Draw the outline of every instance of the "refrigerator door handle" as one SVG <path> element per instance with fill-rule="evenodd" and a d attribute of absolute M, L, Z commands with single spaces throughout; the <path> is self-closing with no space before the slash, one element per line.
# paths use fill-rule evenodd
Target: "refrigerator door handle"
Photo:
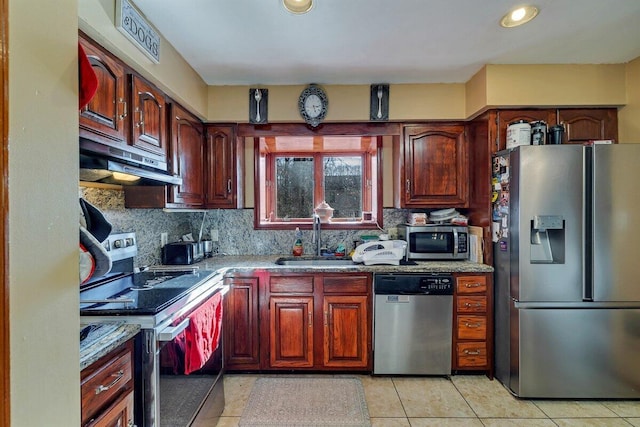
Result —
<path fill-rule="evenodd" d="M 583 233 L 584 248 L 583 269 L 583 301 L 593 301 L 594 297 L 594 283 L 593 279 L 594 257 L 594 241 L 593 236 L 594 230 L 594 198 L 593 194 L 594 188 L 594 154 L 593 147 L 585 147 L 583 153 L 583 160 L 584 164 L 583 175 L 584 194 L 583 203 L 583 222 L 584 226 Z"/>

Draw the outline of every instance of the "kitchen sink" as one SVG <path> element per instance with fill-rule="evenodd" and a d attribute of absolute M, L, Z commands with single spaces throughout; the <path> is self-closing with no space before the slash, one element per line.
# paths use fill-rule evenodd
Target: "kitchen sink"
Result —
<path fill-rule="evenodd" d="M 300 256 L 296 257 L 292 256 L 290 257 L 280 257 L 274 262 L 278 265 L 286 265 L 309 266 L 327 266 L 354 265 L 354 263 L 350 257 L 321 256 Z"/>

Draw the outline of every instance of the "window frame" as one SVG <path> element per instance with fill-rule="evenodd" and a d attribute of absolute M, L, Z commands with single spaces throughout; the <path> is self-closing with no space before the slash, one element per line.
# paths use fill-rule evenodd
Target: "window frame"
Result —
<path fill-rule="evenodd" d="M 370 205 L 372 212 L 375 205 L 375 221 L 357 221 L 337 220 L 323 225 L 323 229 L 374 229 L 383 228 L 382 180 L 383 176 L 382 163 L 382 141 L 383 135 L 350 135 L 361 137 L 370 137 L 374 142 L 376 147 L 375 166 L 377 172 L 375 177 L 377 189 L 377 199 L 373 200 L 371 192 L 364 191 L 368 181 L 372 180 L 373 171 L 371 156 L 361 152 L 357 153 L 347 151 L 343 152 L 328 151 L 324 152 L 287 152 L 286 157 L 314 157 L 314 180 L 318 179 L 318 170 L 322 170 L 323 162 L 317 160 L 330 156 L 352 156 L 357 155 L 363 157 L 362 205 L 365 212 Z M 272 194 L 263 202 L 260 197 L 261 191 L 260 184 L 262 177 L 267 180 L 275 175 L 275 162 L 265 162 L 265 171 L 261 170 L 260 136 L 254 136 L 254 195 L 255 199 L 254 208 L 254 228 L 279 230 L 300 228 L 305 229 L 312 227 L 312 218 L 299 218 L 288 221 L 262 222 L 260 216 L 260 209 L 261 203 L 265 203 L 265 211 L 269 213 L 273 201 L 273 189 L 267 189 Z M 320 186 L 314 184 L 314 197 L 317 201 L 323 192 Z M 309 136 L 291 134 L 281 136 Z M 329 137 L 334 135 L 321 135 Z"/>

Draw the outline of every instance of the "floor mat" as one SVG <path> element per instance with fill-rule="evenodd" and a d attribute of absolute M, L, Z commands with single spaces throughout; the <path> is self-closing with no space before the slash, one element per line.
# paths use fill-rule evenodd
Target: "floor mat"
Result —
<path fill-rule="evenodd" d="M 364 394 L 364 390 L 360 379 L 350 377 L 332 378 L 304 377 L 269 377 L 257 379 L 251 392 L 249 399 L 241 417 L 239 425 L 243 427 L 276 426 L 294 426 L 298 427 L 307 426 L 371 426 Z"/>

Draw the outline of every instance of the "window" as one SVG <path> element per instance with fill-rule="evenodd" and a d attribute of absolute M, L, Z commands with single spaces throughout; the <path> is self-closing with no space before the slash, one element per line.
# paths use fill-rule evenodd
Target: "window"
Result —
<path fill-rule="evenodd" d="M 379 198 L 381 172 L 379 167 L 381 138 L 366 136 L 284 136 L 256 138 L 258 152 L 256 192 L 258 196 L 256 215 L 256 228 L 289 228 L 311 223 L 315 207 L 324 201 L 334 209 L 329 228 L 374 228 L 381 223 L 381 195 Z"/>

